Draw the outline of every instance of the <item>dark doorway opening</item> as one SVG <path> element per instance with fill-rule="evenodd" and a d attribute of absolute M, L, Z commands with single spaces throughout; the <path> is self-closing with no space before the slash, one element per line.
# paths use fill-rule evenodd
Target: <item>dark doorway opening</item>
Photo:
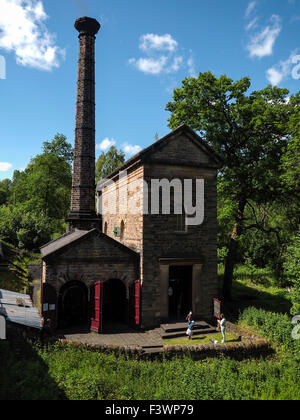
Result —
<path fill-rule="evenodd" d="M 59 327 L 76 326 L 88 323 L 88 292 L 86 286 L 82 283 L 78 281 L 73 281 L 65 284 L 61 289 L 59 296 Z"/>
<path fill-rule="evenodd" d="M 114 322 L 126 324 L 128 323 L 128 301 L 126 297 L 126 287 L 122 281 L 118 279 L 111 279 L 111 280 L 104 282 L 103 293 L 103 322 L 109 324 Z"/>
<path fill-rule="evenodd" d="M 169 319 L 181 319 L 186 316 L 188 312 L 192 310 L 192 281 L 193 265 L 187 266 L 170 266 L 169 273 Z"/>

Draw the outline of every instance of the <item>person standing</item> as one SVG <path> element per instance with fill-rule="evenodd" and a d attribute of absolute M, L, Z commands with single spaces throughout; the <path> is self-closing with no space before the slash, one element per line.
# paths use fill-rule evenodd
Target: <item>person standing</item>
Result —
<path fill-rule="evenodd" d="M 225 343 L 226 339 L 226 320 L 223 313 L 222 315 L 221 313 L 220 317 L 220 321 L 219 319 L 218 321 L 222 335 L 223 338 L 222 343 Z"/>
<path fill-rule="evenodd" d="M 193 333 L 193 329 L 195 322 L 196 321 L 191 321 L 189 325 L 188 326 L 186 333 L 188 335 L 188 339 L 191 340 Z"/>
<path fill-rule="evenodd" d="M 190 325 L 192 320 L 192 313 L 191 310 L 187 316 L 186 317 L 187 322 L 188 320 L 188 325 Z"/>

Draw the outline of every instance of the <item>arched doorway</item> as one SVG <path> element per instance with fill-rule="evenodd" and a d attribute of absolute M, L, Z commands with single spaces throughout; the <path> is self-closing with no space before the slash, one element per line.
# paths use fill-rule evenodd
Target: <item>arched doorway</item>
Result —
<path fill-rule="evenodd" d="M 112 279 L 107 281 L 103 285 L 103 321 L 107 324 L 113 323 L 117 323 L 128 324 L 128 301 L 126 297 L 126 287 L 122 281 L 118 279 Z"/>
<path fill-rule="evenodd" d="M 59 325 L 60 327 L 81 325 L 87 323 L 88 317 L 88 292 L 86 286 L 82 282 L 76 281 L 72 281 L 65 284 L 61 289 L 59 295 Z"/>

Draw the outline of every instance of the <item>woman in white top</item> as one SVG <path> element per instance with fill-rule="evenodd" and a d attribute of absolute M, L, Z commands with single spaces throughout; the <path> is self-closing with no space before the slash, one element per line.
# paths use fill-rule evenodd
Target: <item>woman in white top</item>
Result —
<path fill-rule="evenodd" d="M 222 315 L 221 313 L 220 320 L 218 320 L 218 324 L 219 323 L 222 335 L 223 338 L 222 343 L 225 343 L 226 339 L 226 320 L 223 313 Z"/>

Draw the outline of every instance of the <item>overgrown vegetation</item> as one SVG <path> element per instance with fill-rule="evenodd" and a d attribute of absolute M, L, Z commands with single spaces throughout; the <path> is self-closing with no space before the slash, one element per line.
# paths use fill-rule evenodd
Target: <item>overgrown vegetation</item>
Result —
<path fill-rule="evenodd" d="M 190 357 L 160 361 L 140 361 L 121 356 L 97 353 L 86 348 L 60 343 L 44 346 L 24 340 L 20 341 L 18 333 L 17 342 L 0 342 L 0 399 L 54 400 L 58 399 L 85 400 L 89 399 L 126 400 L 188 400 L 192 399 L 199 400 L 299 400 L 300 396 L 300 340 L 294 340 L 291 334 L 294 327 L 291 322 L 291 317 L 286 314 L 275 313 L 268 310 L 251 307 L 244 310 L 240 317 L 240 324 L 245 328 L 250 328 L 269 339 L 276 351 L 275 354 L 261 359 L 238 361 L 226 357 L 195 362 Z M 285 305 L 285 296 L 273 295 L 274 287 L 261 286 L 251 287 L 248 278 L 238 279 L 234 282 L 234 297 L 238 306 L 243 287 L 256 298 L 251 301 L 269 308 L 273 296 L 283 309 Z"/>
<path fill-rule="evenodd" d="M 286 356 L 298 361 L 300 361 L 300 340 L 295 340 L 292 335 L 292 331 L 294 327 L 289 316 L 285 314 L 270 312 L 262 309 L 258 309 L 253 307 L 250 307 L 241 314 L 240 320 L 241 325 L 247 325 L 255 328 L 260 333 L 261 333 L 284 352 Z"/>

